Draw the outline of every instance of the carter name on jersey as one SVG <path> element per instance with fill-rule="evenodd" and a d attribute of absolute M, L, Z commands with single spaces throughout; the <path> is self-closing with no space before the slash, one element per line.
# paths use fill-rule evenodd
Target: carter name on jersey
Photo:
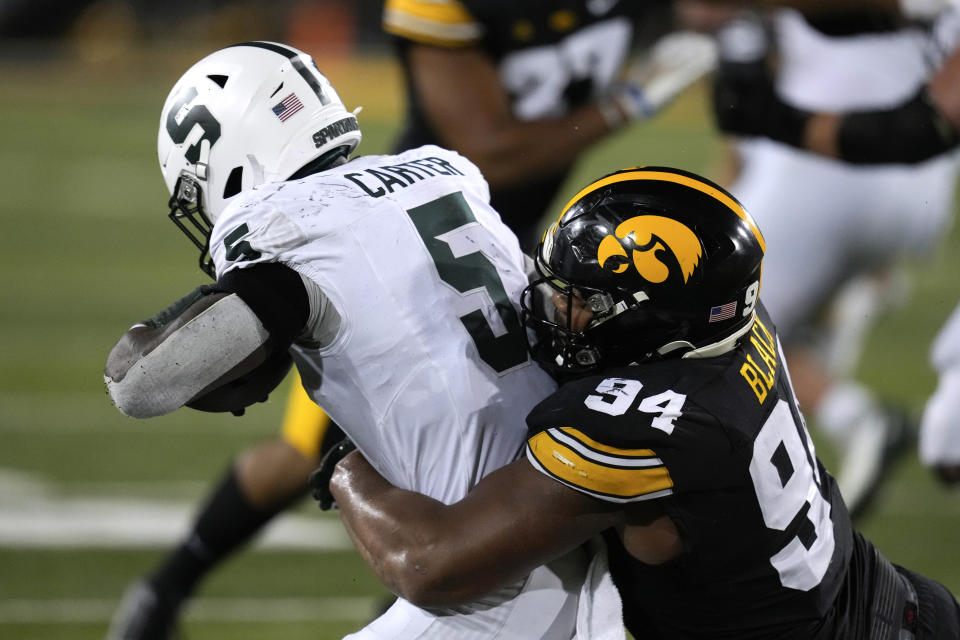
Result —
<path fill-rule="evenodd" d="M 368 195 L 378 198 L 393 192 L 398 188 L 404 188 L 431 177 L 439 175 L 446 176 L 465 174 L 448 161 L 438 157 L 426 157 L 392 165 L 387 165 L 366 169 L 362 172 L 347 173 L 343 176 L 358 186 Z"/>

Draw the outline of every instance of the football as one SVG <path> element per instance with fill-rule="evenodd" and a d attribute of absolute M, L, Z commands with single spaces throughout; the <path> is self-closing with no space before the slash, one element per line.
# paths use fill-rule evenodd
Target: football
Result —
<path fill-rule="evenodd" d="M 289 351 L 281 351 L 274 354 L 251 372 L 195 397 L 185 404 L 190 408 L 207 412 L 230 412 L 238 416 L 243 415 L 246 407 L 259 402 L 264 402 L 285 377 L 291 368 L 293 361 Z"/>

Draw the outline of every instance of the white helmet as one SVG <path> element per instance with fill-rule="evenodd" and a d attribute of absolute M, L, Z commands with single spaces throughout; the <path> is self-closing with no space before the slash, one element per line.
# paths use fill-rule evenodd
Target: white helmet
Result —
<path fill-rule="evenodd" d="M 304 176 L 329 166 L 352 153 L 362 139 L 355 115 L 347 111 L 335 90 L 307 53 L 274 42 L 246 42 L 222 49 L 200 60 L 181 77 L 168 95 L 161 114 L 158 139 L 158 156 L 170 197 L 170 217 L 201 251 L 200 267 L 213 277 L 213 267 L 208 257 L 209 230 L 234 195 L 255 185 Z"/>

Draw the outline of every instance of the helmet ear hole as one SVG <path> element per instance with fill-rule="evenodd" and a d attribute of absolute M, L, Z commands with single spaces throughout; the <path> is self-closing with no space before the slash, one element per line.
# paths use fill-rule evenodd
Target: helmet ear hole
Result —
<path fill-rule="evenodd" d="M 206 77 L 217 84 L 222 90 L 225 86 L 228 80 L 228 76 L 224 75 L 217 74 L 213 74 Z"/>
<path fill-rule="evenodd" d="M 236 166 L 230 173 L 224 187 L 223 195 L 223 199 L 228 199 L 240 192 L 242 189 L 242 176 L 243 170 L 242 166 Z"/>

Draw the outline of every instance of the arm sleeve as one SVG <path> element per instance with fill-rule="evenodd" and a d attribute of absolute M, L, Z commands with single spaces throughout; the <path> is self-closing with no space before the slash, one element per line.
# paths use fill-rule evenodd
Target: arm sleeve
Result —
<path fill-rule="evenodd" d="M 927 89 L 923 88 L 909 100 L 891 109 L 853 112 L 844 116 L 841 121 L 837 141 L 840 157 L 843 161 L 856 164 L 906 163 L 919 163 L 952 149 L 960 142 L 957 131 L 949 120 L 940 113 L 930 98 Z"/>
<path fill-rule="evenodd" d="M 280 263 L 260 263 L 247 268 L 230 270 L 221 276 L 212 288 L 220 292 L 237 294 L 256 315 L 270 335 L 271 346 L 276 350 L 287 349 L 303 331 L 310 315 L 310 304 L 304 283 L 299 273 Z"/>
<path fill-rule="evenodd" d="M 607 502 L 624 503 L 660 498 L 673 494 L 674 483 L 666 466 L 652 449 L 624 449 L 608 446 L 594 440 L 579 430 L 572 427 L 546 428 L 528 438 L 526 451 L 528 459 L 534 468 L 573 489 Z"/>

